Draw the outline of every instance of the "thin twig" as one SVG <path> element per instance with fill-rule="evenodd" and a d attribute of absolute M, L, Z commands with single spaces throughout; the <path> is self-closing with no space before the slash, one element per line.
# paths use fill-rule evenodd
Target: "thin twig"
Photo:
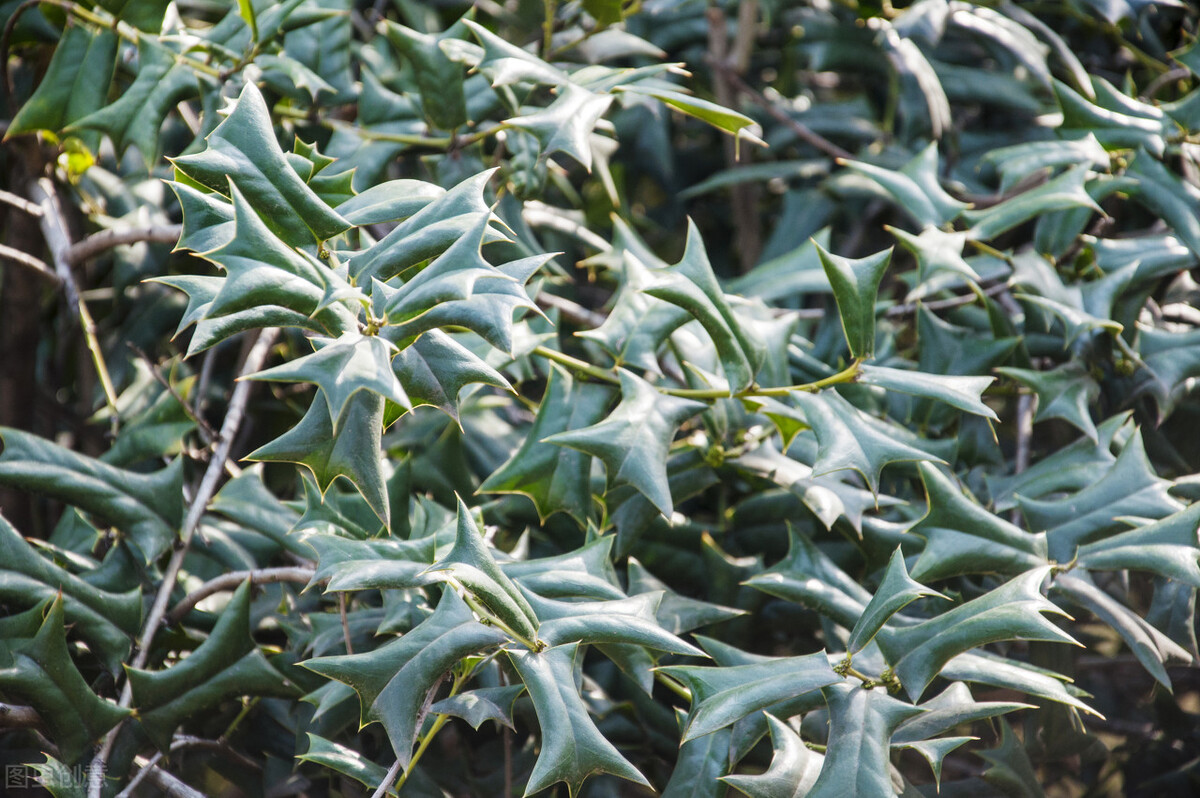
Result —
<path fill-rule="evenodd" d="M 94 234 L 71 246 L 67 254 L 67 262 L 73 265 L 81 263 L 107 250 L 118 246 L 143 242 L 176 244 L 183 229 L 180 225 L 152 226 L 105 230 Z"/>
<path fill-rule="evenodd" d="M 41 725 L 41 719 L 36 710 L 29 706 L 15 705 L 0 702 L 0 728 L 24 728 L 37 727 Z"/>
<path fill-rule="evenodd" d="M 348 620 L 347 607 L 347 598 L 345 592 L 338 592 L 338 605 L 340 620 L 342 628 L 347 656 L 354 654 Z"/>
<path fill-rule="evenodd" d="M 40 227 L 51 254 L 55 272 L 60 279 L 68 304 L 72 308 L 80 322 L 85 337 L 86 345 L 90 353 L 115 425 L 119 422 L 116 392 L 97 337 L 97 328 L 88 308 L 81 296 L 72 271 L 69 256 L 71 241 L 60 206 L 55 185 L 49 178 L 40 178 L 34 186 L 38 204 L 41 208 Z"/>
<path fill-rule="evenodd" d="M 403 767 L 401 760 L 397 759 L 389 769 L 380 785 L 372 795 L 372 798 L 385 798 L 389 788 L 399 775 Z"/>
<path fill-rule="evenodd" d="M 159 370 L 158 365 L 148 354 L 135 344 L 127 341 L 127 346 L 149 369 L 152 375 L 170 394 L 180 405 L 188 417 L 197 424 L 199 433 L 206 444 L 210 444 L 217 438 L 217 431 L 201 416 L 197 415 L 187 401 Z"/>
<path fill-rule="evenodd" d="M 151 758 L 147 759 L 139 757 L 135 759 L 135 764 L 139 765 L 139 770 L 133 777 L 125 788 L 121 792 L 117 794 L 116 798 L 130 798 L 138 786 L 149 777 L 152 769 L 156 768 L 158 763 L 164 756 L 163 752 L 157 752 Z M 144 760 L 141 762 L 137 761 L 140 759 Z"/>
<path fill-rule="evenodd" d="M 4 190 L 0 190 L 0 202 L 10 205 L 35 217 L 39 217 L 43 214 L 40 206 L 10 192 Z"/>
<path fill-rule="evenodd" d="M 23 251 L 0 243 L 0 258 L 31 268 L 56 286 L 62 283 L 61 279 L 45 262 Z"/>
<path fill-rule="evenodd" d="M 235 384 L 215 450 L 198 489 L 189 506 L 174 550 L 138 642 L 138 649 L 131 666 L 135 669 L 143 668 L 149 656 L 151 644 L 163 621 L 171 594 L 194 534 L 224 469 L 223 464 L 229 454 L 234 440 L 244 418 L 252 381 L 239 380 Z M 101 798 L 105 768 L 122 724 L 118 724 L 106 735 L 102 745 L 89 770 L 88 798 Z M 278 328 L 267 328 L 262 331 L 248 354 L 240 372 L 242 376 L 261 369 L 279 333 Z M 118 706 L 129 707 L 132 700 L 131 686 L 126 679 Z"/>
<path fill-rule="evenodd" d="M 248 579 L 255 585 L 289 582 L 307 584 L 316 571 L 310 567 L 294 567 L 284 566 L 280 567 L 231 572 L 213 578 L 191 592 L 183 599 L 165 616 L 164 624 L 170 626 L 178 623 L 201 601 L 217 593 L 234 589 Z"/>
<path fill-rule="evenodd" d="M 606 316 L 588 309 L 566 298 L 543 291 L 535 298 L 538 305 L 547 310 L 553 309 L 559 311 L 563 318 L 581 327 L 594 328 L 601 326 L 606 320 Z"/>
<path fill-rule="evenodd" d="M 170 798 L 205 798 L 204 793 L 194 789 L 175 776 L 160 768 L 156 765 L 143 766 L 143 772 L 147 772 L 147 777 L 162 793 Z M 144 758 L 135 756 L 135 762 Z"/>
<path fill-rule="evenodd" d="M 978 300 L 978 295 L 972 292 L 959 296 L 925 302 L 906 303 L 889 308 L 884 314 L 890 319 L 915 313 L 920 306 L 931 311 L 937 311 L 951 309 L 971 304 Z M 984 296 L 992 297 L 1002 293 L 1007 290 L 1007 283 L 1002 282 L 991 286 L 983 290 Z"/>

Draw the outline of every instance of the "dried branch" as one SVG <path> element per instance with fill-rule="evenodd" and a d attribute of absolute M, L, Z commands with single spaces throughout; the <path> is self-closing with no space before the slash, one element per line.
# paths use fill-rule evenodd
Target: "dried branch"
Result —
<path fill-rule="evenodd" d="M 594 328 L 601 326 L 607 318 L 601 314 L 588 309 L 568 299 L 543 291 L 535 298 L 538 305 L 547 310 L 553 309 L 558 310 L 565 319 L 581 327 Z"/>
<path fill-rule="evenodd" d="M 209 580 L 191 592 L 183 599 L 165 616 L 164 623 L 169 626 L 179 622 L 202 600 L 217 593 L 234 589 L 248 579 L 255 585 L 289 582 L 307 584 L 316 571 L 310 567 L 277 567 L 230 572 Z"/>
<path fill-rule="evenodd" d="M 40 206 L 10 192 L 4 190 L 0 190 L 0 202 L 10 205 L 35 217 L 39 217 L 43 214 Z"/>
<path fill-rule="evenodd" d="M 94 234 L 71 246 L 67 254 L 67 262 L 72 265 L 76 265 L 118 246 L 144 242 L 177 244 L 182 230 L 182 225 L 167 225 L 105 230 Z"/>
<path fill-rule="evenodd" d="M 0 244 L 0 258 L 28 267 L 37 272 L 55 285 L 60 285 L 62 281 L 59 277 L 44 261 L 18 249 Z"/>
<path fill-rule="evenodd" d="M 32 707 L 20 705 L 14 705 L 0 702 L 0 728 L 33 728 L 41 726 L 41 719 L 37 712 Z"/>
<path fill-rule="evenodd" d="M 218 433 L 202 416 L 198 415 L 166 377 L 161 374 L 156 363 L 148 354 L 131 342 L 127 342 L 127 347 L 149 368 L 152 375 L 170 394 L 180 405 L 188 417 L 196 423 L 201 437 L 206 444 L 211 444 L 217 437 Z"/>

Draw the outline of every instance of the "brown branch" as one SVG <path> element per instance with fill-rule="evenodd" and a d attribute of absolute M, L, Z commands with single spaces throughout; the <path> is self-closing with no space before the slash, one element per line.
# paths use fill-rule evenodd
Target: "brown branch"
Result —
<path fill-rule="evenodd" d="M 18 249 L 0 243 L 0 258 L 28 267 L 57 286 L 62 283 L 61 278 L 44 261 Z"/>
<path fill-rule="evenodd" d="M 131 342 L 127 342 L 127 345 L 144 364 L 149 368 L 152 375 L 170 394 L 180 405 L 188 417 L 197 424 L 201 436 L 206 444 L 211 444 L 217 437 L 217 432 L 203 417 L 198 415 L 191 406 L 165 376 L 161 374 L 156 363 L 151 359 L 147 353 Z"/>
<path fill-rule="evenodd" d="M 278 567 L 230 572 L 209 580 L 194 590 L 178 603 L 164 618 L 164 624 L 170 626 L 178 623 L 202 600 L 217 593 L 234 589 L 248 579 L 255 585 L 290 582 L 307 584 L 315 572 L 313 568 L 303 567 Z"/>
<path fill-rule="evenodd" d="M 980 298 L 974 293 L 970 293 L 959 296 L 925 302 L 906 303 L 889 308 L 885 314 L 890 319 L 915 313 L 918 308 L 922 306 L 931 311 L 937 311 L 951 309 L 971 304 Z M 1006 282 L 1001 282 L 984 289 L 982 294 L 989 297 L 998 295 L 1006 291 L 1008 287 Z"/>
<path fill-rule="evenodd" d="M 8 191 L 0 190 L 0 202 L 7 204 L 35 217 L 39 217 L 43 214 L 40 206 Z"/>
<path fill-rule="evenodd" d="M 179 225 L 153 226 L 105 230 L 89 236 L 83 240 L 72 245 L 66 255 L 68 264 L 76 265 L 112 248 L 123 245 L 145 242 L 176 244 L 183 228 Z"/>
<path fill-rule="evenodd" d="M 0 728 L 36 728 L 42 725 L 41 719 L 36 710 L 28 706 L 0 703 Z"/>
<path fill-rule="evenodd" d="M 581 327 L 594 328 L 601 326 L 606 320 L 604 315 L 588 309 L 566 298 L 543 291 L 536 298 L 537 304 L 546 310 L 554 309 L 559 311 L 563 318 Z"/>

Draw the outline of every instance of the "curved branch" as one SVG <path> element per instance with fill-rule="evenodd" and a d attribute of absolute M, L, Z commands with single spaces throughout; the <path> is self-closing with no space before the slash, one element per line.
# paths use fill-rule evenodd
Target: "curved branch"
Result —
<path fill-rule="evenodd" d="M 41 719 L 36 710 L 28 706 L 8 704 L 0 702 L 0 728 L 35 728 L 41 726 Z"/>
<path fill-rule="evenodd" d="M 105 230 L 89 236 L 83 240 L 72 245 L 66 254 L 67 263 L 74 265 L 80 263 L 114 247 L 141 242 L 176 244 L 182 231 L 182 225 L 151 226 Z"/>
<path fill-rule="evenodd" d="M 232 572 L 213 578 L 190 593 L 183 599 L 165 616 L 164 623 L 169 626 L 178 623 L 201 601 L 217 593 L 234 589 L 248 578 L 255 585 L 290 582 L 307 584 L 315 573 L 315 569 L 297 566 L 289 567 L 281 567 L 238 571 Z"/>

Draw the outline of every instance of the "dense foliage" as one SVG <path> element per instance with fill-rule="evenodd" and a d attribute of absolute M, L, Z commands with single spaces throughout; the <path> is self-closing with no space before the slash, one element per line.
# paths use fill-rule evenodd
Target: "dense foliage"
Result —
<path fill-rule="evenodd" d="M 1200 249 L 1200 55 L 1196 10 L 1177 0 L 923 0 L 907 5 L 865 0 L 536 0 L 363 3 L 352 0 L 55 0 L 5 3 L 0 318 L 0 758 L 56 795 L 532 795 L 797 796 L 1192 795 L 1200 782 L 1196 617 L 1200 551 L 1197 259 Z"/>

